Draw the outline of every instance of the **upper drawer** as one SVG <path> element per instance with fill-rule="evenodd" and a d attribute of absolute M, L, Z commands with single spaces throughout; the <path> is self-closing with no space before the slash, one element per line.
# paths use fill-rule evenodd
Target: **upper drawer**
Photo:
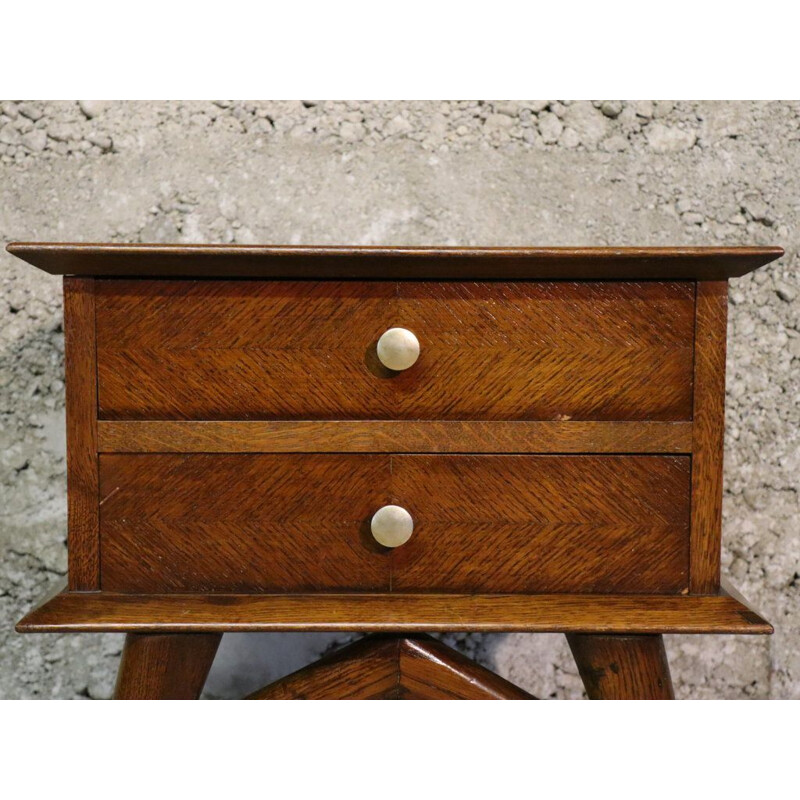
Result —
<path fill-rule="evenodd" d="M 694 284 L 682 282 L 590 282 L 478 283 L 99 280 L 97 294 L 98 391 L 100 416 L 109 419 L 364 419 L 686 420 L 691 418 Z M 385 330 L 399 326 L 414 332 L 422 348 L 416 364 L 403 372 L 387 371 L 376 358 L 376 342 Z"/>

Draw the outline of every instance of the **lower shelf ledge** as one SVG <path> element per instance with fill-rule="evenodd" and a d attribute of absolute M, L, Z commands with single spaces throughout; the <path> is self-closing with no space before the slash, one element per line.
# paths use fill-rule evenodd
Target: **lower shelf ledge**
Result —
<path fill-rule="evenodd" d="M 705 596 L 621 595 L 517 595 L 393 594 L 214 595 L 180 594 L 148 595 L 61 591 L 27 614 L 16 626 L 17 632 L 287 632 L 291 631 L 426 632 L 571 632 L 619 634 L 680 633 L 771 634 L 774 628 L 731 590 Z"/>

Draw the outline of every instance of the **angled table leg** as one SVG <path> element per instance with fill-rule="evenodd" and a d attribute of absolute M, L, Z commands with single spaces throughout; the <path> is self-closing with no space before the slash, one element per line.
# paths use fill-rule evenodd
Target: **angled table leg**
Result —
<path fill-rule="evenodd" d="M 568 634 L 567 639 L 576 662 L 589 699 L 615 699 L 624 700 L 647 699 L 674 699 L 674 693 L 662 635 L 628 635 Z"/>
<path fill-rule="evenodd" d="M 190 634 L 144 634 L 128 633 L 126 638 L 115 689 L 115 699 L 197 699 L 201 692 L 223 634 L 194 633 Z"/>

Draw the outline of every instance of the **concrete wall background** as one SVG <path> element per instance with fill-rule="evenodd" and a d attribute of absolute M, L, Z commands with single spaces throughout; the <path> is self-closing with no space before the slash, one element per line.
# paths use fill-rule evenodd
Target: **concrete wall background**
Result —
<path fill-rule="evenodd" d="M 776 626 L 775 637 L 667 637 L 678 696 L 696 698 L 800 698 L 800 541 L 798 503 L 800 484 L 800 281 L 797 274 L 800 229 L 800 103 L 632 102 L 110 102 L 5 102 L 0 105 L 0 239 L 102 241 L 514 245 L 648 245 L 781 244 L 787 251 L 782 261 L 731 283 L 724 518 L 724 571 Z M 0 698 L 108 697 L 123 641 L 117 635 L 19 636 L 12 625 L 65 572 L 66 513 L 64 457 L 63 341 L 60 282 L 1 253 L 0 264 Z M 495 635 L 446 637 L 482 662 L 542 697 L 580 697 L 582 688 L 562 636 Z M 311 660 L 342 637 L 299 635 L 227 635 L 207 686 L 208 696 L 237 696 Z"/>

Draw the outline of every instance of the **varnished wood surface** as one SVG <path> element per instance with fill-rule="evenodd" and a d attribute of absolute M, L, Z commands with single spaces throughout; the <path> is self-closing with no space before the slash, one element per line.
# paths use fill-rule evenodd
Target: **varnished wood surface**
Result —
<path fill-rule="evenodd" d="M 352 455 L 191 455 L 104 455 L 100 457 L 102 588 L 113 591 L 243 591 L 388 590 L 390 586 L 390 552 L 380 547 L 369 534 L 369 520 L 377 509 L 390 502 L 390 460 L 388 456 Z"/>
<path fill-rule="evenodd" d="M 95 361 L 96 340 L 95 333 L 95 282 L 93 278 L 64 278 L 64 320 L 65 342 L 68 513 L 68 571 L 70 588 L 74 590 L 90 590 L 99 588 L 99 546 L 97 436 L 97 387 Z"/>
<path fill-rule="evenodd" d="M 384 636 L 369 636 L 343 648 L 324 658 L 275 682 L 251 695 L 248 699 L 266 700 L 287 699 L 420 699 L 432 700 L 453 699 L 487 700 L 492 699 L 535 699 L 531 695 L 435 639 L 423 635 L 412 637 Z"/>
<path fill-rule="evenodd" d="M 191 700 L 198 699 L 203 687 L 221 639 L 221 634 L 209 633 L 175 634 L 143 634 L 129 633 L 127 635 L 119 668 L 114 698 L 120 700 Z"/>
<path fill-rule="evenodd" d="M 569 634 L 567 638 L 589 698 L 595 700 L 665 700 L 674 699 L 674 692 L 662 635 L 620 636 Z"/>
<path fill-rule="evenodd" d="M 518 592 L 679 593 L 688 587 L 688 551 L 690 466 L 688 456 L 437 456 L 410 455 L 392 457 L 391 480 L 392 501 L 406 508 L 415 520 L 412 539 L 391 552 L 392 589 L 396 591 Z"/>
<path fill-rule="evenodd" d="M 697 286 L 693 449 L 692 500 L 691 589 L 693 593 L 713 593 L 719 585 L 720 573 L 722 514 L 725 382 L 727 317 L 727 282 L 699 282 Z"/>
<path fill-rule="evenodd" d="M 30 612 L 17 624 L 17 632 L 211 632 L 306 631 L 415 632 L 472 631 L 479 632 L 682 633 L 719 633 L 772 634 L 772 626 L 750 608 L 728 594 L 701 596 L 633 595 L 460 595 L 392 593 L 384 594 L 228 595 L 171 594 L 156 595 L 62 592 Z"/>
<path fill-rule="evenodd" d="M 690 453 L 692 448 L 692 422 L 602 422 L 411 420 L 159 421 L 119 421 L 99 420 L 98 425 L 99 451 L 107 453 L 236 453 L 286 452 L 505 453 Z"/>
<path fill-rule="evenodd" d="M 241 245 L 101 244 L 75 243 L 13 242 L 6 247 L 10 253 L 50 273 L 113 276 L 309 278 L 339 279 L 348 278 L 456 280 L 479 279 L 525 279 L 604 280 L 637 279 L 722 280 L 744 274 L 784 255 L 781 247 L 570 247 L 360 247 Z"/>
<path fill-rule="evenodd" d="M 694 310 L 693 283 L 490 283 L 210 281 L 100 281 L 97 292 L 99 411 L 104 419 L 301 419 L 630 420 L 677 421 L 691 419 Z M 376 341 L 386 329 L 397 326 L 408 328 L 420 339 L 421 353 L 413 367 L 402 372 L 387 371 L 377 360 Z"/>
<path fill-rule="evenodd" d="M 377 637 L 366 637 L 334 652 L 291 674 L 286 676 L 251 694 L 246 700 L 364 700 L 397 699 L 398 685 L 400 679 L 398 659 L 400 638 L 381 636 Z"/>
<path fill-rule="evenodd" d="M 601 592 L 678 593 L 687 589 L 690 472 L 688 456 L 284 455 L 101 455 L 100 460 L 102 585 L 107 592 L 258 592 L 331 590 L 422 590 L 468 592 Z M 392 550 L 383 549 L 369 533 L 369 520 L 387 502 L 404 506 L 414 518 L 414 532 L 409 542 Z"/>
<path fill-rule="evenodd" d="M 19 631 L 123 631 L 135 634 L 126 645 L 118 696 L 198 696 L 222 631 L 563 631 L 569 633 L 590 697 L 672 696 L 661 632 L 770 633 L 772 627 L 736 597 L 719 592 L 726 280 L 782 256 L 781 248 L 543 249 L 219 247 L 14 244 L 8 250 L 54 273 L 106 276 L 112 280 L 65 280 L 71 590 L 47 601 L 18 624 Z M 368 510 L 358 522 L 362 488 L 397 502 L 403 492 L 416 503 L 417 537 L 396 552 L 369 551 Z M 303 448 L 329 450 L 330 458 L 365 459 L 355 475 L 331 462 L 309 466 L 301 492 L 279 467 L 260 485 L 263 469 L 243 477 L 232 467 L 249 458 L 306 458 Z M 386 327 L 413 329 L 423 345 L 420 361 L 406 373 L 390 374 L 378 364 L 373 346 Z M 395 682 L 396 695 L 440 696 L 447 655 L 422 644 L 408 672 L 432 670 L 415 688 Z M 604 470 L 617 456 L 472 456 L 483 453 L 625 453 L 626 469 Z M 137 593 L 82 591 L 99 587 L 98 496 L 104 518 L 103 585 Z M 97 453 L 118 445 L 131 455 L 102 455 L 113 467 L 100 487 Z M 133 463 L 173 458 L 175 468 L 148 476 Z M 554 467 L 525 472 L 534 462 L 563 465 L 571 460 L 583 468 L 566 475 Z M 415 657 L 412 644 L 398 645 L 398 663 Z M 484 467 L 521 460 L 513 473 Z M 661 468 L 638 473 L 631 465 L 653 461 Z M 345 537 L 334 525 L 340 514 L 348 518 Z M 264 541 L 264 528 L 284 534 Z"/>
<path fill-rule="evenodd" d="M 399 660 L 401 679 L 398 695 L 400 699 L 421 699 L 426 700 L 449 699 L 485 700 L 532 700 L 536 698 L 503 678 L 481 666 L 457 651 L 430 637 L 419 636 L 401 640 Z"/>

